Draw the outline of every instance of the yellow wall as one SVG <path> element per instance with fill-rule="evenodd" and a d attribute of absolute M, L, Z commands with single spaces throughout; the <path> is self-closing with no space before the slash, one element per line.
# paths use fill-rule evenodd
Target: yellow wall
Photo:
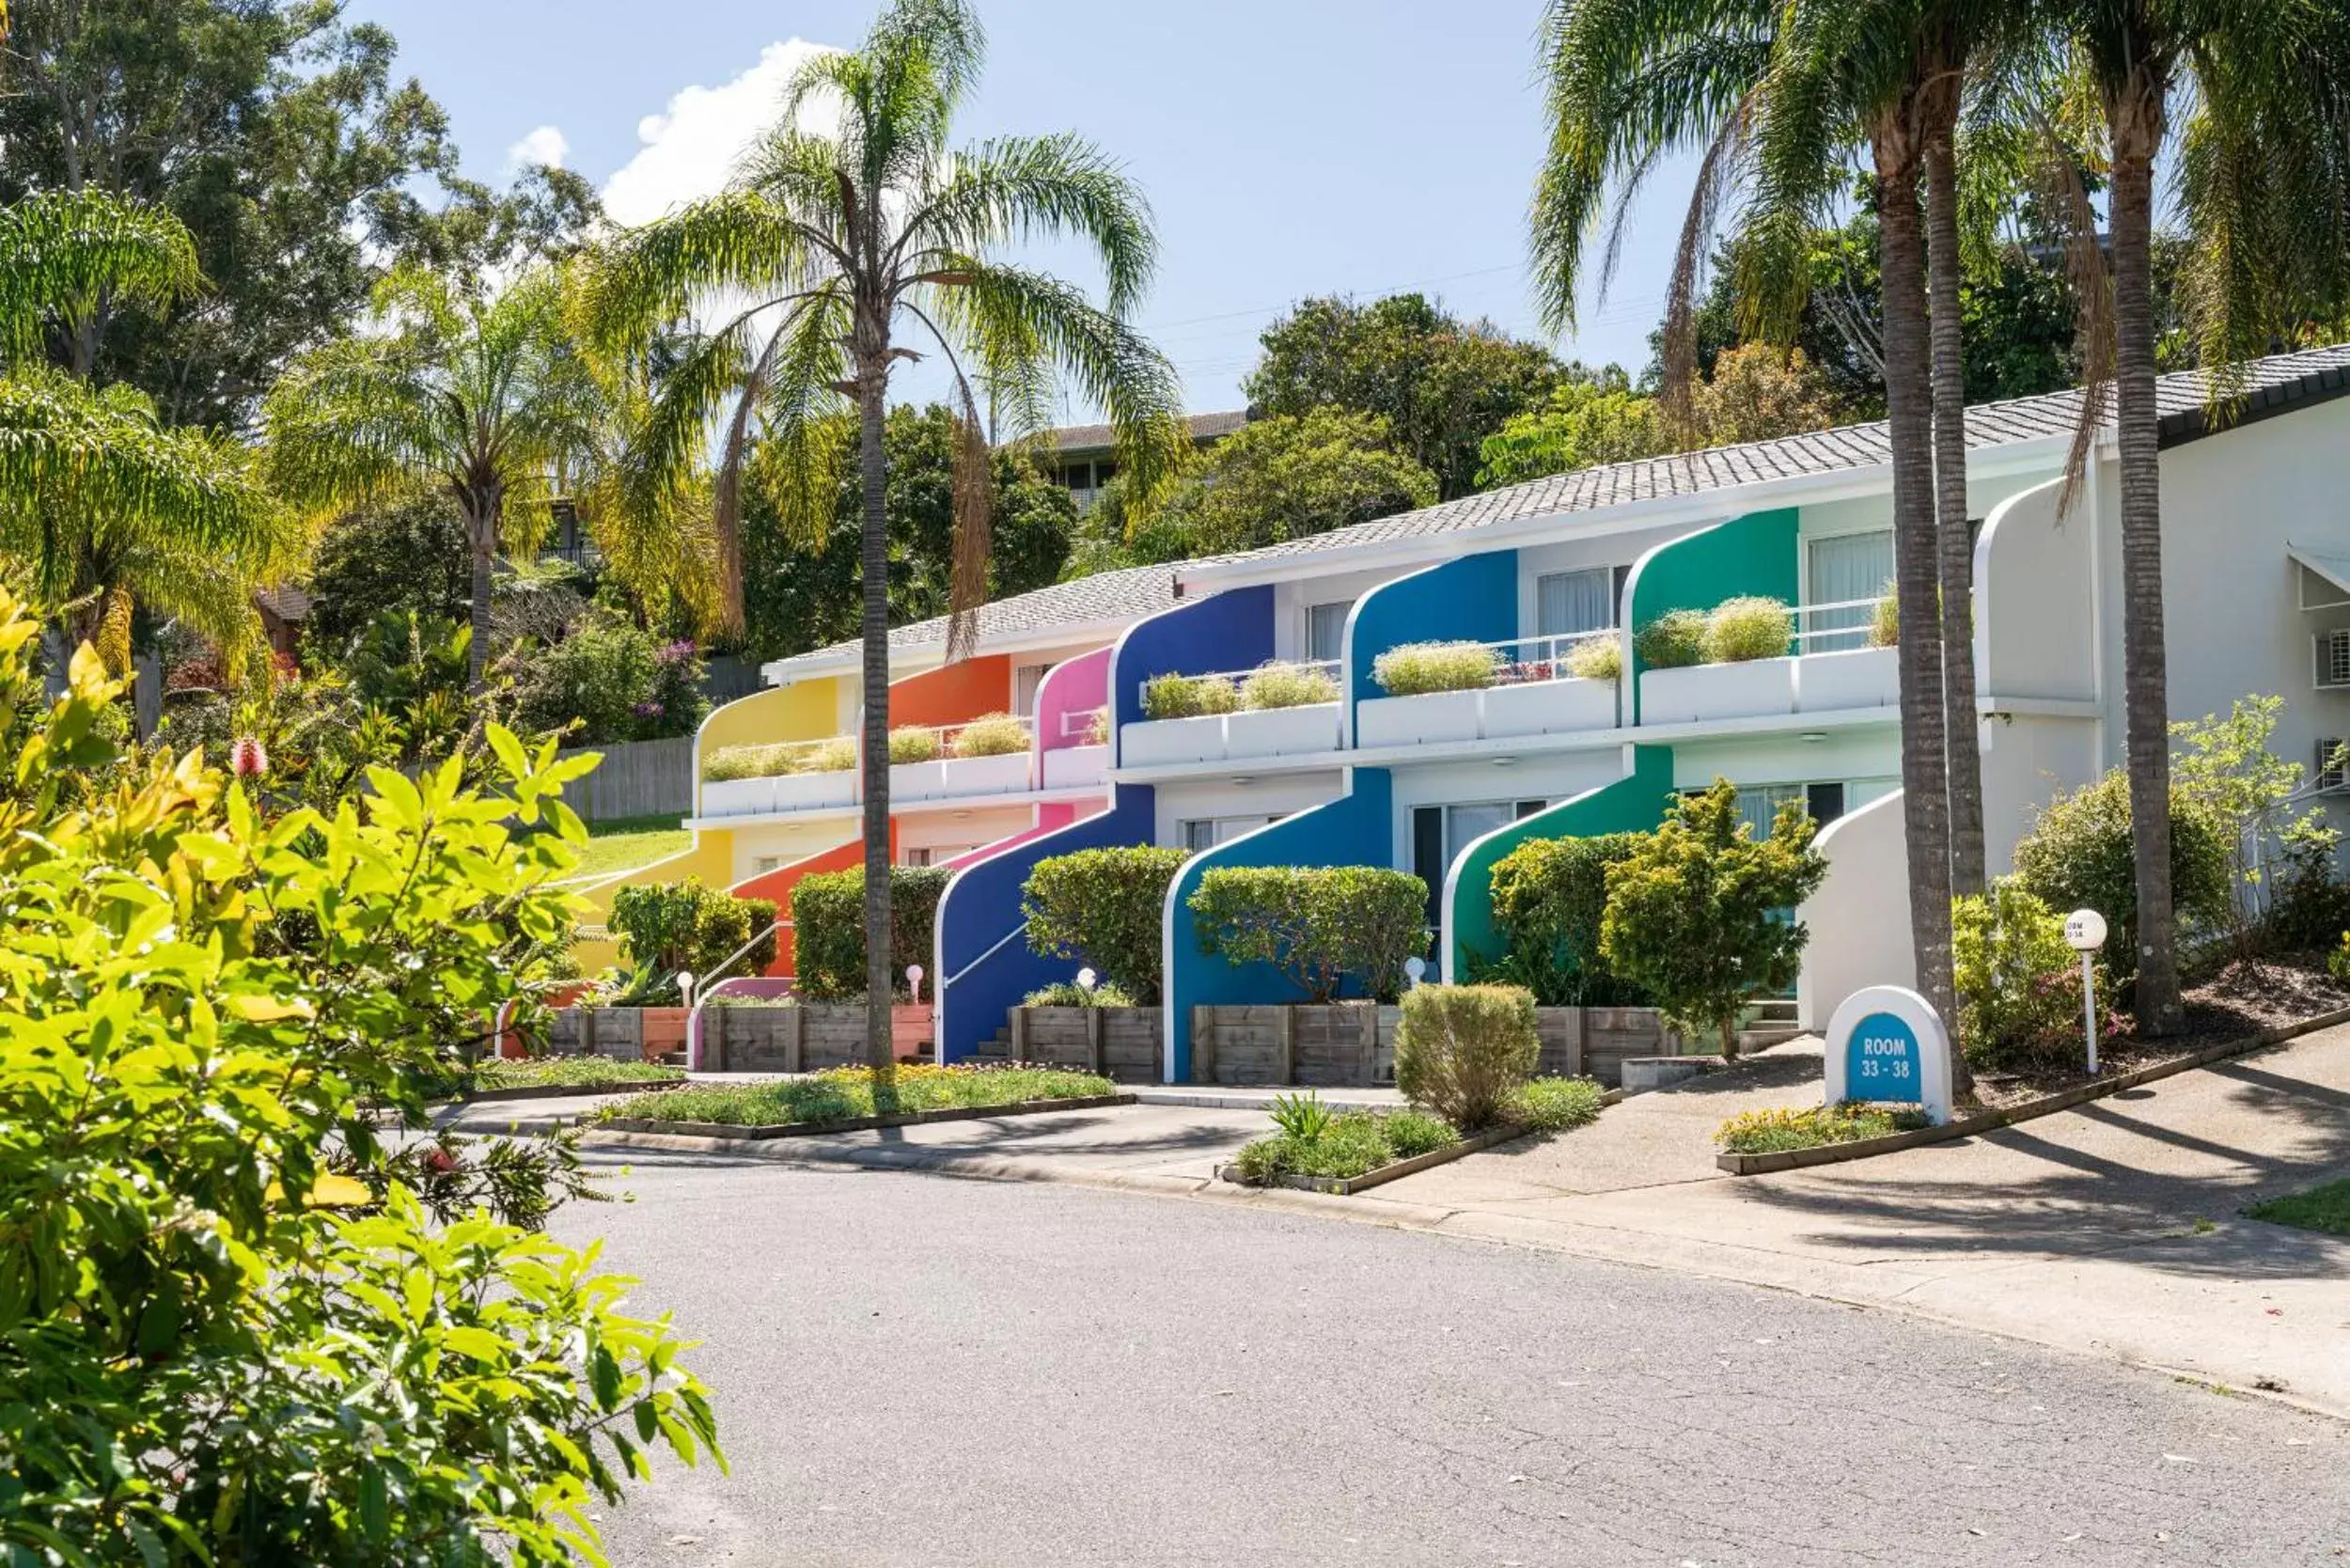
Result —
<path fill-rule="evenodd" d="M 735 745 L 760 744 L 828 738 L 840 732 L 838 678 L 825 677 L 763 690 L 716 709 L 704 723 L 697 741 L 697 761 L 717 747 Z"/>
<path fill-rule="evenodd" d="M 608 919 L 613 895 L 619 887 L 680 882 L 692 876 L 708 887 L 725 889 L 733 882 L 731 835 L 727 830 L 713 829 L 698 832 L 694 846 L 680 854 L 575 890 L 593 909 L 585 918 L 588 923 L 602 923 Z M 621 962 L 618 942 L 608 938 L 574 937 L 572 949 L 583 975 L 591 977 Z"/>

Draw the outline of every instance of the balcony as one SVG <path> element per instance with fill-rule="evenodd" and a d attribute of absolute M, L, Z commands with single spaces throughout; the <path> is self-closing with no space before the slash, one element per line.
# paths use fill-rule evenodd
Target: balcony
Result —
<path fill-rule="evenodd" d="M 1031 787 L 1036 722 L 1032 717 L 995 713 L 950 725 L 901 727 L 890 731 L 890 789 L 892 805 L 947 798 L 1026 793 Z"/>
<path fill-rule="evenodd" d="M 1128 768 L 1246 760 L 1335 750 L 1340 743 L 1340 704 L 1338 665 L 1333 661 L 1271 664 L 1251 670 L 1160 677 L 1143 683 L 1142 710 L 1154 717 L 1124 725 L 1120 742 L 1120 765 Z"/>
<path fill-rule="evenodd" d="M 1574 667 L 1604 671 L 1620 633 L 1604 631 L 1498 642 L 1446 644 L 1460 666 L 1452 678 L 1468 682 L 1455 688 L 1369 698 L 1357 704 L 1355 745 L 1366 748 L 1536 736 L 1615 729 L 1619 723 L 1616 679 L 1572 673 Z M 1481 664 L 1470 651 L 1486 651 Z"/>
<path fill-rule="evenodd" d="M 1058 715 L 1061 731 L 1057 743 L 1050 740 L 1041 752 L 1041 788 L 1049 791 L 1105 787 L 1109 770 L 1108 712 L 1105 706 L 1088 710 L 1064 712 Z"/>
<path fill-rule="evenodd" d="M 705 819 L 846 808 L 855 803 L 856 750 L 851 737 L 835 737 L 822 740 L 720 747 L 705 758 L 698 815 Z"/>
<path fill-rule="evenodd" d="M 1898 703 L 1898 651 L 1892 646 L 1872 646 L 1871 621 L 1882 601 L 1872 599 L 1804 606 L 1789 612 L 1795 624 L 1790 638 L 1794 651 L 1786 656 L 1652 667 L 1640 675 L 1640 722 L 1644 725 L 1701 723 L 1896 707 Z"/>

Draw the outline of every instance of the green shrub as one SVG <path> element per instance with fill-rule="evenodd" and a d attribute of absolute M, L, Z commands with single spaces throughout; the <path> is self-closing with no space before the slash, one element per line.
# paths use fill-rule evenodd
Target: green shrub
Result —
<path fill-rule="evenodd" d="M 1450 1123 L 1439 1118 L 1412 1108 L 1386 1112 L 1378 1118 L 1379 1127 L 1398 1160 L 1415 1158 L 1461 1141 L 1461 1135 Z"/>
<path fill-rule="evenodd" d="M 1239 707 L 1239 692 L 1228 677 L 1170 674 L 1155 677 L 1146 683 L 1143 698 L 1145 717 L 1152 720 L 1176 719 L 1232 713 Z"/>
<path fill-rule="evenodd" d="M 2270 949 L 2296 953 L 2323 951 L 2331 947 L 2350 924 L 2350 885 L 2335 876 L 2336 832 L 2331 828 L 2297 826 L 2285 834 L 2261 937 Z"/>
<path fill-rule="evenodd" d="M 2012 878 L 1996 881 L 1986 894 L 1952 901 L 1953 971 L 1958 1003 L 1956 1030 L 1962 1053 L 1978 1068 L 2005 1069 L 2067 1059 L 2082 1051 L 2082 1005 L 2078 995 L 2077 956 L 2063 938 L 2062 918 Z"/>
<path fill-rule="evenodd" d="M 1287 1137 L 1307 1141 L 1318 1139 L 1330 1129 L 1335 1113 L 1319 1099 L 1318 1092 L 1309 1090 L 1304 1094 L 1287 1093 L 1275 1096 L 1267 1110 L 1280 1134 Z"/>
<path fill-rule="evenodd" d="M 1731 598 L 1715 608 L 1707 621 L 1706 651 L 1709 663 L 1745 662 L 1787 657 L 1794 629 L 1794 614 L 1782 600 L 1759 596 L 1743 596 Z"/>
<path fill-rule="evenodd" d="M 1426 952 L 1426 885 L 1415 875 L 1380 868 L 1225 867 L 1206 870 L 1189 902 L 1201 950 L 1239 965 L 1261 961 L 1279 969 L 1317 1003 L 1334 1000 L 1350 976 L 1358 981 L 1366 995 L 1385 1000 L 1401 992 L 1406 962 Z"/>
<path fill-rule="evenodd" d="M 1030 749 L 1031 738 L 1027 726 L 1019 718 L 1007 713 L 993 713 L 968 721 L 955 734 L 951 748 L 952 755 L 959 760 L 1024 753 Z"/>
<path fill-rule="evenodd" d="M 1635 632 L 1635 649 L 1641 665 L 1651 668 L 1673 668 L 1698 666 L 1708 661 L 1709 621 L 1704 611 L 1679 609 L 1668 612 Z"/>
<path fill-rule="evenodd" d="M 1793 986 L 1809 932 L 1782 913 L 1799 906 L 1825 876 L 1825 862 L 1811 846 L 1816 827 L 1798 801 L 1782 806 L 1769 838 L 1757 841 L 1739 815 L 1735 786 L 1719 777 L 1704 793 L 1681 797 L 1667 823 L 1606 872 L 1607 902 L 1602 924 L 1601 951 L 1613 969 L 1651 992 L 1668 1020 L 1690 1034 L 1716 1033 L 1726 1060 L 1737 1056 L 1737 1016 L 1749 1001 Z"/>
<path fill-rule="evenodd" d="M 887 739 L 889 761 L 894 765 L 924 763 L 938 760 L 945 750 L 940 736 L 935 729 L 925 727 L 906 727 L 891 730 Z"/>
<path fill-rule="evenodd" d="M 1540 1052 L 1533 995 L 1517 986 L 1421 984 L 1403 995 L 1395 1047 L 1396 1086 L 1413 1104 L 1423 1106 L 1465 1132 L 1477 1132 L 1498 1121 L 1506 1105 L 1533 1072 Z"/>
<path fill-rule="evenodd" d="M 531 730 L 564 731 L 566 745 L 594 745 L 692 735 L 709 708 L 700 687 L 704 666 L 694 644 L 682 641 L 665 643 L 622 619 L 598 615 L 557 642 L 523 654 L 518 669 L 515 715 L 520 725 Z"/>
<path fill-rule="evenodd" d="M 1188 855 L 1180 849 L 1136 846 L 1092 849 L 1039 860 L 1024 885 L 1022 909 L 1028 947 L 1039 956 L 1081 960 L 1095 969 L 1102 980 L 1146 1006 L 1158 1003 L 1163 978 L 1163 934 L 1167 890 Z"/>
<path fill-rule="evenodd" d="M 1596 1119 L 1602 1110 L 1606 1092 L 1598 1083 L 1586 1078 L 1539 1077 L 1525 1083 L 1510 1098 L 1504 1111 L 1505 1121 L 1539 1132 L 1557 1132 L 1584 1124 Z"/>
<path fill-rule="evenodd" d="M 1899 602 L 1893 591 L 1892 585 L 1888 584 L 1872 606 L 1867 635 L 1868 646 L 1874 648 L 1893 648 L 1899 645 Z"/>
<path fill-rule="evenodd" d="M 795 991 L 809 1000 L 836 1000 L 864 996 L 867 989 L 863 867 L 806 876 L 795 885 L 791 900 L 794 939 Z M 932 967 L 935 909 L 953 872 L 946 867 L 893 866 L 890 872 L 891 929 L 889 969 L 893 996 L 905 996 L 905 970 L 910 964 Z"/>
<path fill-rule="evenodd" d="M 1239 689 L 1239 704 L 1244 710 L 1261 711 L 1336 702 L 1340 698 L 1337 679 L 1318 666 L 1276 662 L 1262 666 L 1246 676 Z"/>
<path fill-rule="evenodd" d="M 652 989 L 636 998 L 642 1005 L 677 1005 L 680 999 L 673 977 L 682 969 L 705 978 L 759 933 L 767 933 L 728 973 L 756 975 L 774 962 L 776 935 L 765 930 L 776 922 L 776 907 L 773 901 L 739 899 L 690 878 L 681 883 L 622 886 L 614 892 L 608 925 L 621 943 L 629 963 L 654 982 Z"/>
<path fill-rule="evenodd" d="M 1726 1120 L 1716 1132 L 1716 1142 L 1727 1152 L 1741 1153 L 1776 1152 L 1879 1137 L 1929 1125 L 1922 1110 L 1897 1109 L 1883 1105 L 1848 1103 L 1835 1107 L 1813 1106 L 1749 1111 Z"/>
<path fill-rule="evenodd" d="M 1404 644 L 1377 654 L 1373 664 L 1373 679 L 1386 695 L 1393 697 L 1484 688 L 1493 685 L 1502 660 L 1496 650 L 1474 641 L 1444 641 Z"/>
<path fill-rule="evenodd" d="M 1622 651 L 1619 637 L 1611 634 L 1580 641 L 1570 650 L 1565 660 L 1566 671 L 1574 678 L 1613 682 L 1622 678 Z"/>
<path fill-rule="evenodd" d="M 2345 931 L 2329 955 L 2326 964 L 2327 972 L 2336 980 L 2350 982 L 2350 931 Z"/>
<path fill-rule="evenodd" d="M 2014 874 L 2022 886 L 2059 915 L 2082 907 L 2097 910 L 2107 921 L 2110 936 L 2102 953 L 2120 989 L 2135 983 L 2137 954 L 2135 865 L 2126 773 L 2118 767 L 2097 781 L 2051 800 L 2014 851 Z M 2173 903 L 2180 924 L 2190 933 L 2222 931 L 2230 919 L 2232 854 L 2225 832 L 2206 808 L 2175 788 L 2171 801 Z"/>
<path fill-rule="evenodd" d="M 1628 859 L 1649 835 L 1618 834 L 1587 838 L 1530 839 L 1495 864 L 1491 874 L 1493 917 L 1508 947 L 1512 979 L 1531 988 L 1541 1006 L 1642 1006 L 1650 1004 L 1649 994 L 1615 973 L 1601 951 L 1600 935 L 1606 902 L 1606 868 Z"/>
<path fill-rule="evenodd" d="M 1117 1008 L 1136 1006 L 1134 998 L 1114 983 L 1101 983 L 1089 989 L 1071 980 L 1054 982 L 1030 992 L 1024 998 L 1023 1006 L 1034 1007 Z"/>

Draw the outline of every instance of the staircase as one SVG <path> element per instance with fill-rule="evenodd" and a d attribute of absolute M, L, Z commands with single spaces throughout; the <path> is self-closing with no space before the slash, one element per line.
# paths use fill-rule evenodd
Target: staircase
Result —
<path fill-rule="evenodd" d="M 1796 1000 L 1793 997 L 1773 997 L 1762 999 L 1749 1006 L 1741 1023 L 1740 1044 L 1742 1051 L 1760 1050 L 1806 1033 L 1799 1024 Z"/>

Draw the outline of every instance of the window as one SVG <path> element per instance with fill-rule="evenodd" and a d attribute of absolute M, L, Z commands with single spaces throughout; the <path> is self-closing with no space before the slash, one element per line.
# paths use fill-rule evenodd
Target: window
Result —
<path fill-rule="evenodd" d="M 1433 926 L 1441 924 L 1440 903 L 1444 883 L 1451 862 L 1466 845 L 1489 832 L 1546 808 L 1545 800 L 1523 800 L 1512 802 L 1477 803 L 1415 808 L 1412 822 L 1412 870 L 1428 886 L 1428 922 Z"/>
<path fill-rule="evenodd" d="M 1888 530 L 1813 539 L 1807 543 L 1807 604 L 1828 604 L 1877 599 L 1885 592 L 1894 572 L 1893 535 Z M 1811 637 L 1798 645 L 1806 654 L 1864 648 L 1872 613 L 1869 604 L 1809 617 L 1803 630 L 1835 634 Z"/>
<path fill-rule="evenodd" d="M 1333 662 L 1341 657 L 1345 622 L 1352 606 L 1352 601 L 1312 605 L 1308 608 L 1307 658 L 1318 662 Z"/>
<path fill-rule="evenodd" d="M 1568 635 L 1611 628 L 1616 624 L 1620 569 L 1601 567 L 1543 575 L 1536 582 L 1537 634 L 1543 636 Z"/>
<path fill-rule="evenodd" d="M 1053 666 L 1047 664 L 1035 664 L 1016 666 L 1013 672 L 1013 713 L 1025 717 L 1035 714 L 1038 692 L 1045 676 Z"/>
<path fill-rule="evenodd" d="M 779 869 L 784 859 L 779 855 L 756 855 L 752 861 L 752 872 L 754 876 L 766 874 Z"/>
<path fill-rule="evenodd" d="M 2339 792 L 2350 786 L 2350 766 L 2345 766 L 2344 748 L 2346 744 L 2340 736 L 2318 740 L 2315 750 L 2315 789 L 2324 792 Z"/>
<path fill-rule="evenodd" d="M 1845 814 L 1845 784 L 1839 782 L 1740 787 L 1736 800 L 1741 819 L 1750 825 L 1757 839 L 1768 839 L 1781 806 L 1788 801 L 1800 802 L 1810 819 L 1822 827 Z"/>
<path fill-rule="evenodd" d="M 904 865 L 911 867 L 930 867 L 932 863 L 933 851 L 930 846 L 909 848 L 905 853 Z"/>
<path fill-rule="evenodd" d="M 1179 827 L 1183 848 L 1193 854 L 1212 848 L 1277 820 L 1261 814 L 1183 821 Z"/>

